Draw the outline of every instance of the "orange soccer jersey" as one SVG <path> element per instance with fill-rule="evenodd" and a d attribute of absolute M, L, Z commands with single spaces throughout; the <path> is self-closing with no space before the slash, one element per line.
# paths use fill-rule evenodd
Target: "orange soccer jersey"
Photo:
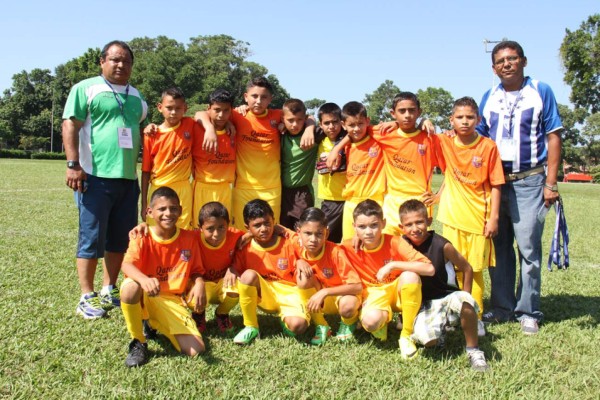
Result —
<path fill-rule="evenodd" d="M 157 278 L 160 284 L 160 294 L 181 294 L 185 291 L 189 277 L 193 274 L 205 274 L 196 233 L 189 231 L 178 229 L 176 233 L 170 240 L 163 240 L 156 238 L 151 229 L 149 235 L 131 240 L 123 262 L 132 264 L 149 277 Z"/>
<path fill-rule="evenodd" d="M 217 131 L 217 152 L 213 154 L 202 149 L 202 145 L 204 138 L 204 129 L 200 127 L 200 134 L 198 140 L 194 142 L 193 153 L 193 163 L 194 179 L 199 182 L 206 183 L 220 183 L 222 182 L 233 183 L 235 179 L 236 158 L 235 149 L 231 142 L 231 138 L 227 135 L 226 131 Z"/>
<path fill-rule="evenodd" d="M 192 118 L 184 117 L 176 127 L 165 130 L 159 130 L 159 132 L 152 136 L 144 135 L 144 144 L 142 166 L 142 171 L 150 173 L 150 183 L 156 187 L 170 184 L 174 182 L 183 181 L 189 181 L 192 170 L 192 147 L 199 137 L 201 132 L 199 126 Z"/>
<path fill-rule="evenodd" d="M 318 257 L 314 258 L 309 258 L 304 249 L 298 249 L 300 257 L 304 260 L 311 266 L 316 278 L 323 287 L 334 287 L 346 284 L 361 283 L 361 279 L 347 257 L 343 248 L 337 244 L 327 241 Z"/>
<path fill-rule="evenodd" d="M 491 210 L 491 191 L 492 185 L 500 185 L 505 183 L 502 166 L 498 150 L 495 143 L 490 139 L 480 136 L 472 143 L 466 146 L 459 142 L 457 137 L 451 138 L 443 134 L 439 136 L 443 160 L 440 156 L 440 166 L 445 174 L 445 187 L 442 193 L 438 213 L 438 220 L 444 224 L 470 233 L 483 234 L 485 223 L 489 219 Z"/>
<path fill-rule="evenodd" d="M 344 199 L 359 198 L 371 198 L 378 199 L 382 198 L 386 190 L 386 178 L 383 172 L 383 156 L 379 145 L 371 136 L 367 136 L 359 142 L 352 143 L 348 146 L 346 151 L 347 159 L 347 168 L 346 175 L 347 181 L 343 193 Z"/>
<path fill-rule="evenodd" d="M 377 126 L 373 131 L 373 137 L 379 144 L 384 154 L 384 167 L 386 178 L 387 192 L 391 194 L 399 194 L 404 198 L 418 198 L 431 189 L 431 179 L 433 168 L 437 165 L 436 148 L 439 144 L 436 135 L 430 138 L 425 131 L 417 131 L 413 133 L 406 133 L 399 129 L 387 134 L 381 134 Z"/>
<path fill-rule="evenodd" d="M 401 271 L 392 271 L 386 278 L 385 282 L 379 282 L 376 277 L 377 272 L 388 263 L 392 261 L 416 261 L 430 263 L 429 259 L 417 251 L 400 236 L 395 236 L 383 234 L 381 244 L 375 249 L 371 250 L 361 249 L 357 254 L 354 250 L 352 240 L 346 240 L 342 244 L 351 263 L 360 277 L 364 285 L 373 286 L 379 286 L 394 281 L 401 273 Z"/>
<path fill-rule="evenodd" d="M 280 166 L 280 134 L 278 130 L 278 125 L 282 118 L 281 110 L 268 109 L 264 115 L 257 116 L 250 112 L 243 116 L 236 112 L 232 112 L 231 119 L 237 129 L 236 140 L 236 187 L 240 189 L 272 189 L 281 187 Z"/>
<path fill-rule="evenodd" d="M 200 235 L 200 245 L 202 261 L 205 269 L 204 278 L 207 281 L 217 282 L 224 277 L 227 269 L 228 268 L 233 265 L 236 244 L 238 240 L 243 234 L 243 232 L 232 227 L 229 227 L 225 238 L 219 247 L 214 247 L 208 244 L 202 235 Z"/>
<path fill-rule="evenodd" d="M 241 250 L 236 252 L 234 267 L 240 276 L 246 269 L 254 270 L 261 276 L 268 281 L 282 281 L 296 286 L 295 271 L 295 262 L 297 258 L 295 254 L 295 249 L 292 240 L 281 237 L 277 237 L 276 243 L 272 246 L 268 248 L 263 248 L 253 240 Z"/>

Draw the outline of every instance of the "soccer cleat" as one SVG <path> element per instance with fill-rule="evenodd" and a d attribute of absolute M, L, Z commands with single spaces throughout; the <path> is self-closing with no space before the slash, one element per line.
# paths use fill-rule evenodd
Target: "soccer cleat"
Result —
<path fill-rule="evenodd" d="M 484 372 L 489 369 L 489 367 L 486 361 L 483 351 L 479 350 L 470 350 L 472 351 L 467 351 L 467 355 L 472 369 L 478 372 Z"/>
<path fill-rule="evenodd" d="M 539 331 L 539 326 L 537 320 L 533 319 L 534 318 L 523 317 L 520 321 L 521 328 L 523 333 L 526 335 L 534 335 L 538 333 Z"/>
<path fill-rule="evenodd" d="M 413 340 L 408 337 L 401 336 L 399 340 L 399 346 L 402 359 L 413 359 L 418 355 L 418 351 L 415 344 Z"/>
<path fill-rule="evenodd" d="M 284 335 L 289 337 L 296 338 L 296 334 L 288 328 L 284 321 L 282 320 L 280 320 L 280 324 L 282 328 L 282 331 Z"/>
<path fill-rule="evenodd" d="M 106 316 L 106 311 L 102 307 L 100 299 L 95 291 L 91 293 L 83 295 L 76 309 L 76 313 L 80 315 L 85 319 L 97 319 Z"/>
<path fill-rule="evenodd" d="M 120 293 L 118 288 L 114 287 L 114 288 L 107 292 L 103 293 L 101 292 L 100 296 L 100 300 L 101 304 L 104 308 L 109 309 L 115 307 L 119 308 L 121 304 L 120 297 Z"/>
<path fill-rule="evenodd" d="M 223 334 L 227 336 L 232 336 L 235 330 L 228 314 L 216 314 L 215 312 L 215 318 L 217 325 L 218 328 L 221 334 Z"/>
<path fill-rule="evenodd" d="M 192 318 L 195 322 L 198 330 L 201 334 L 205 332 L 206 330 L 206 319 L 205 312 L 200 313 L 192 312 Z"/>
<path fill-rule="evenodd" d="M 381 341 L 386 341 L 387 339 L 388 332 L 387 331 L 387 324 L 384 324 L 382 327 L 377 330 L 373 332 L 371 332 L 372 336 Z"/>
<path fill-rule="evenodd" d="M 313 345 L 319 346 L 324 344 L 329 336 L 331 336 L 332 332 L 330 327 L 326 325 L 317 325 L 315 331 L 315 333 L 313 337 L 310 342 Z"/>
<path fill-rule="evenodd" d="M 352 324 L 349 325 L 344 323 L 345 322 L 340 322 L 340 325 L 337 332 L 336 333 L 335 337 L 337 340 L 344 341 L 351 339 L 354 337 L 354 332 L 356 329 L 357 324 L 356 322 Z"/>
<path fill-rule="evenodd" d="M 148 320 L 142 320 L 144 337 L 148 340 L 154 340 L 157 338 L 158 334 L 156 329 L 152 328 Z"/>
<path fill-rule="evenodd" d="M 147 343 L 142 343 L 137 339 L 133 339 L 129 346 L 129 352 L 126 358 L 125 363 L 126 367 L 137 367 L 142 365 L 148 362 L 148 348 Z"/>
<path fill-rule="evenodd" d="M 484 322 L 482 320 L 478 320 L 477 331 L 478 337 L 483 337 L 486 335 L 486 331 Z"/>
<path fill-rule="evenodd" d="M 246 326 L 234 337 L 233 341 L 235 344 L 246 345 L 250 344 L 253 341 L 259 336 L 259 329 L 254 327 Z"/>

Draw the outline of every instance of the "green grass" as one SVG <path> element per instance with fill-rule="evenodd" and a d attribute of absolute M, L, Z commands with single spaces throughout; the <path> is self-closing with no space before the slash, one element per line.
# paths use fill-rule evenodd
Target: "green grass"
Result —
<path fill-rule="evenodd" d="M 578 184 L 560 184 L 571 235 L 571 268 L 567 271 L 543 271 L 542 308 L 547 320 L 536 337 L 524 337 L 515 323 L 491 327 L 481 344 L 491 366 L 489 373 L 478 374 L 471 371 L 463 352 L 464 341 L 460 332 L 451 333 L 445 351 L 425 351 L 418 360 L 408 363 L 402 362 L 397 347 L 398 332 L 391 328 L 389 342 L 382 344 L 375 343 L 364 333 L 359 334 L 355 343 L 341 344 L 331 341 L 321 348 L 307 346 L 308 335 L 297 340 L 282 337 L 277 320 L 260 315 L 262 339 L 247 347 L 238 347 L 217 335 L 215 325 L 210 321 L 206 339 L 208 350 L 204 356 L 192 360 L 178 355 L 165 340 L 149 343 L 152 356 L 149 365 L 128 371 L 123 364 L 129 340 L 121 312 L 113 309 L 109 318 L 91 322 L 83 320 L 74 313 L 79 294 L 74 258 L 77 235 L 77 214 L 72 194 L 64 184 L 64 161 L 2 160 L 0 164 L 0 319 L 0 396 L 10 398 L 212 398 L 275 399 L 350 398 L 354 399 L 421 398 L 491 398 L 596 399 L 600 390 L 600 360 L 597 344 L 600 340 L 600 229 L 600 185 Z M 548 216 L 544 242 L 546 254 L 554 219 L 552 210 Z M 241 325 L 241 316 L 237 307 L 234 311 L 234 323 Z"/>

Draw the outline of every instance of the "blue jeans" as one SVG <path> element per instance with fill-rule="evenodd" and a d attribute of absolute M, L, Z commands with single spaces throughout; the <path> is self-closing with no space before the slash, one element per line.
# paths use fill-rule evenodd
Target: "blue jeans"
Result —
<path fill-rule="evenodd" d="M 502 186 L 502 193 L 499 216 L 499 226 L 498 235 L 494 240 L 496 255 L 496 267 L 489 269 L 491 284 L 491 297 L 492 311 L 497 319 L 504 321 L 514 318 L 520 319 L 526 316 L 541 321 L 543 317 L 540 306 L 542 246 L 541 240 L 544 226 L 544 208 L 543 186 L 546 178 L 544 174 L 530 176 L 520 180 L 509 182 Z M 516 238 L 520 268 L 520 274 L 517 289 L 515 296 L 516 266 L 516 257 L 513 245 Z"/>

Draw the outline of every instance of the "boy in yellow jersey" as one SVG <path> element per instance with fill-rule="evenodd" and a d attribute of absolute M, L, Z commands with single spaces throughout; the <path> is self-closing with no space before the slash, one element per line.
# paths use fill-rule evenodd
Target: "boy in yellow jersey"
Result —
<path fill-rule="evenodd" d="M 415 320 L 413 338 L 416 342 L 428 347 L 436 345 L 440 347 L 444 344 L 444 334 L 446 326 L 461 326 L 463 331 L 466 343 L 466 352 L 472 368 L 480 373 L 488 369 L 484 353 L 478 348 L 477 315 L 478 306 L 470 294 L 472 282 L 472 268 L 468 262 L 447 239 L 428 229 L 433 219 L 428 216 L 427 207 L 420 201 L 412 198 L 401 205 L 399 213 L 405 240 L 412 244 L 417 250 L 430 259 L 435 269 L 434 276 L 421 276 L 423 305 Z M 463 290 L 459 291 L 454 268 L 463 274 L 462 286 Z"/>
<path fill-rule="evenodd" d="M 328 241 L 327 219 L 323 211 L 317 208 L 307 208 L 302 214 L 297 225 L 297 244 L 300 258 L 297 262 L 298 266 L 305 264 L 309 273 L 297 273 L 297 280 L 301 295 L 316 327 L 314 336 L 311 340 L 312 345 L 322 345 L 331 334 L 331 329 L 323 314 L 333 314 L 341 316 L 341 322 L 336 335 L 337 339 L 343 341 L 352 338 L 358 319 L 358 310 L 360 306 L 360 295 L 362 291 L 362 284 L 360 278 L 340 246 Z"/>
<path fill-rule="evenodd" d="M 195 233 L 180 229 L 176 225 L 181 212 L 178 196 L 172 188 L 160 187 L 153 192 L 147 212 L 155 221 L 155 225 L 150 228 L 150 235 L 131 240 L 122 265 L 122 271 L 126 277 L 121 286 L 121 306 L 127 327 L 132 339 L 125 363 L 128 367 L 140 366 L 148 361 L 147 343 L 143 331 L 141 298 L 150 318 L 151 324 L 167 337 L 178 350 L 189 356 L 194 356 L 204 351 L 205 347 L 201 336 L 192 320 L 189 310 L 184 305 L 188 282 L 194 285 L 189 292 L 189 299 L 197 310 L 203 309 L 206 301 L 204 290 L 204 283 L 201 276 L 204 272 L 197 239 Z"/>
<path fill-rule="evenodd" d="M 314 207 L 314 191 L 312 183 L 314 175 L 317 152 L 317 146 L 306 149 L 301 148 L 301 136 L 305 129 L 307 118 L 305 105 L 300 99 L 287 99 L 282 108 L 285 130 L 281 138 L 281 175 L 282 187 L 280 224 L 289 229 L 294 230 L 302 212 L 309 207 Z"/>
<path fill-rule="evenodd" d="M 321 208 L 325 214 L 328 222 L 328 229 L 329 233 L 328 240 L 337 243 L 341 242 L 342 238 L 342 229 L 344 202 L 343 191 L 346 181 L 346 155 L 343 149 L 338 152 L 339 158 L 338 168 L 334 171 L 327 168 L 326 159 L 335 146 L 346 136 L 346 132 L 342 127 L 342 119 L 340 107 L 334 103 L 325 103 L 320 107 L 318 112 L 319 126 L 316 130 L 316 140 L 319 144 L 318 149 L 318 153 L 319 159 L 317 163 L 316 168 L 318 175 L 318 198 L 322 199 Z"/>
<path fill-rule="evenodd" d="M 204 129 L 202 135 L 193 149 L 193 174 L 194 178 L 193 185 L 193 211 L 192 226 L 197 229 L 200 210 L 205 203 L 216 201 L 224 205 L 228 210 L 232 209 L 232 189 L 235 178 L 235 148 L 231 138 L 226 131 L 226 126 L 231 116 L 233 101 L 232 95 L 227 90 L 219 89 L 211 93 L 209 97 L 208 116 L 217 136 L 217 151 L 213 152 L 206 150 L 199 144 L 204 142 Z"/>
<path fill-rule="evenodd" d="M 142 170 L 142 181 L 141 185 L 142 197 L 141 218 L 145 220 L 148 201 L 154 188 L 165 186 L 172 188 L 178 194 L 182 207 L 182 214 L 178 222 L 178 226 L 184 229 L 189 229 L 191 225 L 192 207 L 192 188 L 190 182 L 190 178 L 192 170 L 192 149 L 200 134 L 200 127 L 192 118 L 184 117 L 187 107 L 184 95 L 179 88 L 171 88 L 163 91 L 161 102 L 156 106 L 165 119 L 158 127 L 153 124 L 148 126 L 144 131 L 144 136 Z M 152 226 L 152 220 L 149 215 L 148 222 Z"/>
<path fill-rule="evenodd" d="M 259 336 L 259 329 L 257 315 L 257 306 L 267 313 L 278 313 L 281 319 L 282 326 L 285 334 L 292 336 L 303 333 L 308 327 L 309 316 L 304 307 L 297 288 L 295 275 L 296 269 L 296 259 L 295 250 L 292 240 L 274 234 L 275 225 L 273 211 L 267 202 L 259 199 L 255 199 L 246 204 L 243 211 L 244 220 L 247 228 L 252 236 L 252 241 L 236 253 L 234 265 L 239 278 L 238 283 L 239 301 L 245 327 L 235 336 L 234 343 L 244 345 L 250 343 Z"/>
<path fill-rule="evenodd" d="M 438 157 L 440 165 L 446 176 L 441 191 L 432 200 L 439 203 L 438 219 L 443 225 L 443 234 L 469 262 L 473 269 L 473 281 L 472 294 L 479 306 L 479 336 L 486 335 L 482 320 L 484 283 L 483 270 L 495 266 L 495 252 L 492 238 L 497 234 L 501 191 L 500 186 L 505 183 L 500 156 L 494 140 L 478 135 L 475 129 L 480 120 L 477 103 L 471 97 L 463 97 L 455 102 L 450 120 L 453 127 L 452 135 L 443 134 L 439 135 L 441 152 Z"/>
<path fill-rule="evenodd" d="M 362 245 L 360 250 L 356 251 L 352 240 L 347 240 L 342 243 L 348 257 L 363 282 L 363 303 L 360 318 L 363 328 L 376 338 L 383 341 L 387 340 L 387 326 L 392 317 L 392 312 L 402 312 L 402 321 L 403 325 L 399 341 L 399 345 L 402 358 L 409 359 L 416 357 L 418 353 L 414 342 L 411 338 L 415 319 L 421 306 L 422 297 L 420 276 L 432 276 L 435 271 L 430 261 L 399 236 L 394 236 L 382 233 L 386 223 L 381 206 L 376 202 L 369 199 L 358 204 L 353 213 L 354 223 L 357 238 L 361 240 Z"/>

